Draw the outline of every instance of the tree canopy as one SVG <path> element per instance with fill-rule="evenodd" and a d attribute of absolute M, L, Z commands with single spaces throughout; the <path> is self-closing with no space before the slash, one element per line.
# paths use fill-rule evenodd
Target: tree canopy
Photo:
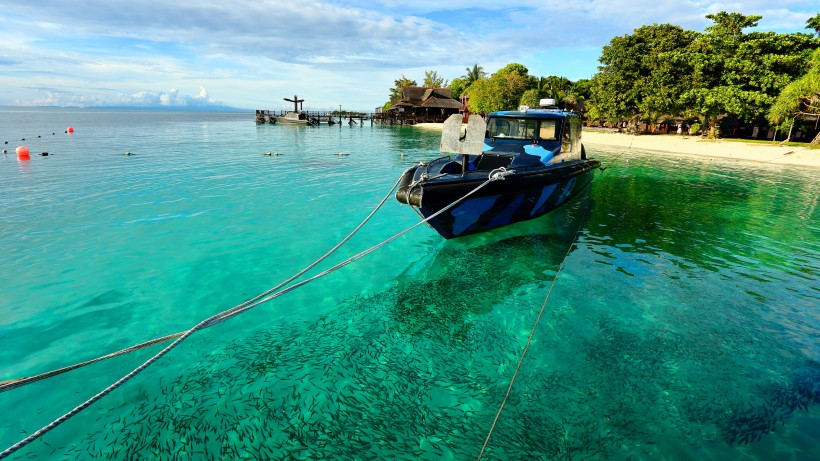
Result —
<path fill-rule="evenodd" d="M 468 89 L 469 94 L 468 109 L 475 113 L 486 113 L 501 110 L 509 110 L 517 108 L 524 94 L 529 88 L 530 82 L 527 67 L 517 63 L 512 63 L 499 70 L 488 78 L 483 77 L 473 82 Z"/>
<path fill-rule="evenodd" d="M 679 97 L 690 80 L 691 67 L 675 55 L 693 44 L 699 34 L 671 24 L 655 24 L 635 29 L 633 34 L 613 38 L 607 46 L 603 47 L 598 74 L 593 77 L 592 96 L 598 115 L 611 120 L 630 119 L 653 122 L 658 115 L 681 112 Z"/>
<path fill-rule="evenodd" d="M 537 106 L 542 98 L 553 98 L 560 108 L 582 110 L 587 120 L 655 124 L 661 117 L 675 116 L 690 120 L 699 119 L 714 135 L 717 120 L 727 115 L 749 122 L 768 119 L 784 129 L 797 113 L 817 113 L 820 57 L 814 51 L 820 48 L 820 14 L 807 20 L 807 28 L 815 31 L 817 35 L 804 33 L 745 32 L 757 25 L 762 16 L 723 11 L 705 16 L 713 22 L 702 32 L 691 31 L 672 24 L 651 24 L 634 29 L 632 34 L 615 37 L 602 49 L 597 73 L 591 78 L 574 82 L 562 76 L 532 76 L 523 64 L 511 62 L 490 75 L 478 64 L 466 68 L 467 73 L 448 83 L 453 97 L 469 96 L 468 109 L 475 113 L 517 109 L 520 105 Z M 434 71 L 425 71 L 424 87 L 446 87 L 448 82 Z M 401 87 L 417 83 L 403 76 L 391 91 L 391 102 L 395 103 L 401 96 Z M 807 62 L 813 63 L 809 72 Z"/>
<path fill-rule="evenodd" d="M 425 78 L 423 84 L 424 87 L 435 88 L 442 88 L 448 86 L 448 81 L 444 78 L 438 75 L 437 71 L 429 70 L 431 71 L 425 71 Z"/>
<path fill-rule="evenodd" d="M 783 90 L 773 104 L 767 115 L 770 122 L 783 128 L 791 128 L 796 117 L 801 116 L 815 116 L 820 118 L 820 49 L 815 50 L 809 63 L 809 70 L 804 76 L 785 86 Z M 820 143 L 820 133 L 812 143 Z"/>
<path fill-rule="evenodd" d="M 817 14 L 817 15 L 807 20 L 806 24 L 807 24 L 806 28 L 814 30 L 817 35 L 820 36 L 820 14 Z"/>
<path fill-rule="evenodd" d="M 652 124 L 662 115 L 675 115 L 687 118 L 701 117 L 713 135 L 718 117 L 730 114 L 742 120 L 753 121 L 765 115 L 782 89 L 805 72 L 805 63 L 813 49 L 820 47 L 820 41 L 808 34 L 778 34 L 770 32 L 744 33 L 744 28 L 755 27 L 762 16 L 721 12 L 705 16 L 715 22 L 701 33 L 686 30 L 670 24 L 646 26 L 635 29 L 633 34 L 614 38 L 601 52 L 599 72 L 593 78 L 590 113 L 599 118 L 613 120 L 633 119 Z"/>

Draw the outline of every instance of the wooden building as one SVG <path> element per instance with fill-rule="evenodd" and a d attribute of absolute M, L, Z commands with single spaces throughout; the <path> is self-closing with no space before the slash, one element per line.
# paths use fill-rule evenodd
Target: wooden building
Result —
<path fill-rule="evenodd" d="M 450 115 L 463 112 L 464 107 L 459 101 L 452 98 L 449 88 L 432 88 L 416 86 L 402 87 L 402 98 L 387 111 L 383 113 L 386 118 L 393 118 L 409 124 L 416 123 L 443 123 Z"/>

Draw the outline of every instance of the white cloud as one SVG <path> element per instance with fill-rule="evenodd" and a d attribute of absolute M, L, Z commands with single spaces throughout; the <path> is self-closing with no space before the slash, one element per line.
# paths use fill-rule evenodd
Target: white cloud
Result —
<path fill-rule="evenodd" d="M 572 2 L 553 0 L 522 0 L 512 3 L 484 0 L 353 0 L 285 2 L 281 0 L 170 2 L 163 0 L 131 0 L 125 3 L 106 0 L 42 1 L 10 0 L 0 12 L 0 104 L 16 101 L 64 101 L 68 104 L 110 104 L 130 100 L 183 105 L 218 104 L 209 97 L 190 88 L 204 84 L 227 105 L 254 108 L 295 92 L 311 101 L 366 108 L 382 104 L 394 80 L 403 74 L 420 81 L 429 68 L 450 79 L 464 74 L 464 68 L 477 63 L 491 72 L 509 62 L 519 62 L 533 69 L 554 69 L 555 74 L 569 74 L 560 67 L 568 62 L 544 63 L 547 57 L 572 55 L 571 49 L 582 49 L 591 73 L 597 64 L 590 50 L 599 49 L 615 36 L 627 34 L 643 24 L 672 23 L 697 31 L 710 24 L 703 16 L 721 10 L 763 15 L 761 30 L 804 31 L 805 21 L 816 13 L 816 0 L 783 0 L 775 6 L 771 1 L 753 0 L 736 3 L 689 0 L 659 0 L 650 4 L 620 0 L 591 0 Z M 31 85 L 64 89 L 51 93 Z M 161 90 L 170 88 L 187 89 L 183 91 Z"/>
<path fill-rule="evenodd" d="M 165 91 L 144 90 L 128 94 L 114 92 L 109 90 L 102 94 L 90 94 L 94 89 L 84 88 L 32 88 L 38 95 L 31 99 L 18 99 L 13 101 L 13 105 L 26 106 L 62 106 L 85 107 L 112 106 L 154 107 L 175 108 L 215 108 L 224 107 L 225 104 L 209 96 L 205 87 L 201 86 L 197 95 L 193 96 L 181 92 L 175 88 Z"/>

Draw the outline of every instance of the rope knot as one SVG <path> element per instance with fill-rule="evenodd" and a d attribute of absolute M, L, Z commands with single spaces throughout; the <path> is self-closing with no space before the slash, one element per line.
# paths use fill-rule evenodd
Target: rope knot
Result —
<path fill-rule="evenodd" d="M 490 172 L 488 177 L 490 181 L 504 180 L 506 176 L 514 173 L 514 170 L 507 170 L 504 166 L 499 168 L 495 169 Z"/>

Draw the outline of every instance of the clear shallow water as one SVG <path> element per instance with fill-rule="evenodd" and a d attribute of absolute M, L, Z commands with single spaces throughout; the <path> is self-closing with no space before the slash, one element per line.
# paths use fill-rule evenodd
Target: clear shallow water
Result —
<path fill-rule="evenodd" d="M 125 385 L 16 455 L 22 459 L 240 458 L 303 459 L 476 459 L 556 270 L 578 232 L 509 399 L 483 456 L 493 459 L 818 459 L 820 384 L 820 236 L 817 171 L 589 149 L 610 167 L 596 178 L 588 195 L 544 218 L 449 242 L 422 227 L 347 267 L 229 321 L 199 333 Z M 0 137 L 11 153 L 0 159 L 0 380 L 40 373 L 187 328 L 278 283 L 322 255 L 372 210 L 407 166 L 438 156 L 438 134 L 409 128 L 255 126 L 251 114 L 219 114 L 0 108 Z M 157 352 L 158 347 L 114 359 L 0 395 L 0 434 L 1 450 L 79 404 Z M 416 215 L 392 199 L 327 267 L 417 222 Z M 19 143 L 31 148 L 31 162 L 18 162 L 13 153 Z"/>

